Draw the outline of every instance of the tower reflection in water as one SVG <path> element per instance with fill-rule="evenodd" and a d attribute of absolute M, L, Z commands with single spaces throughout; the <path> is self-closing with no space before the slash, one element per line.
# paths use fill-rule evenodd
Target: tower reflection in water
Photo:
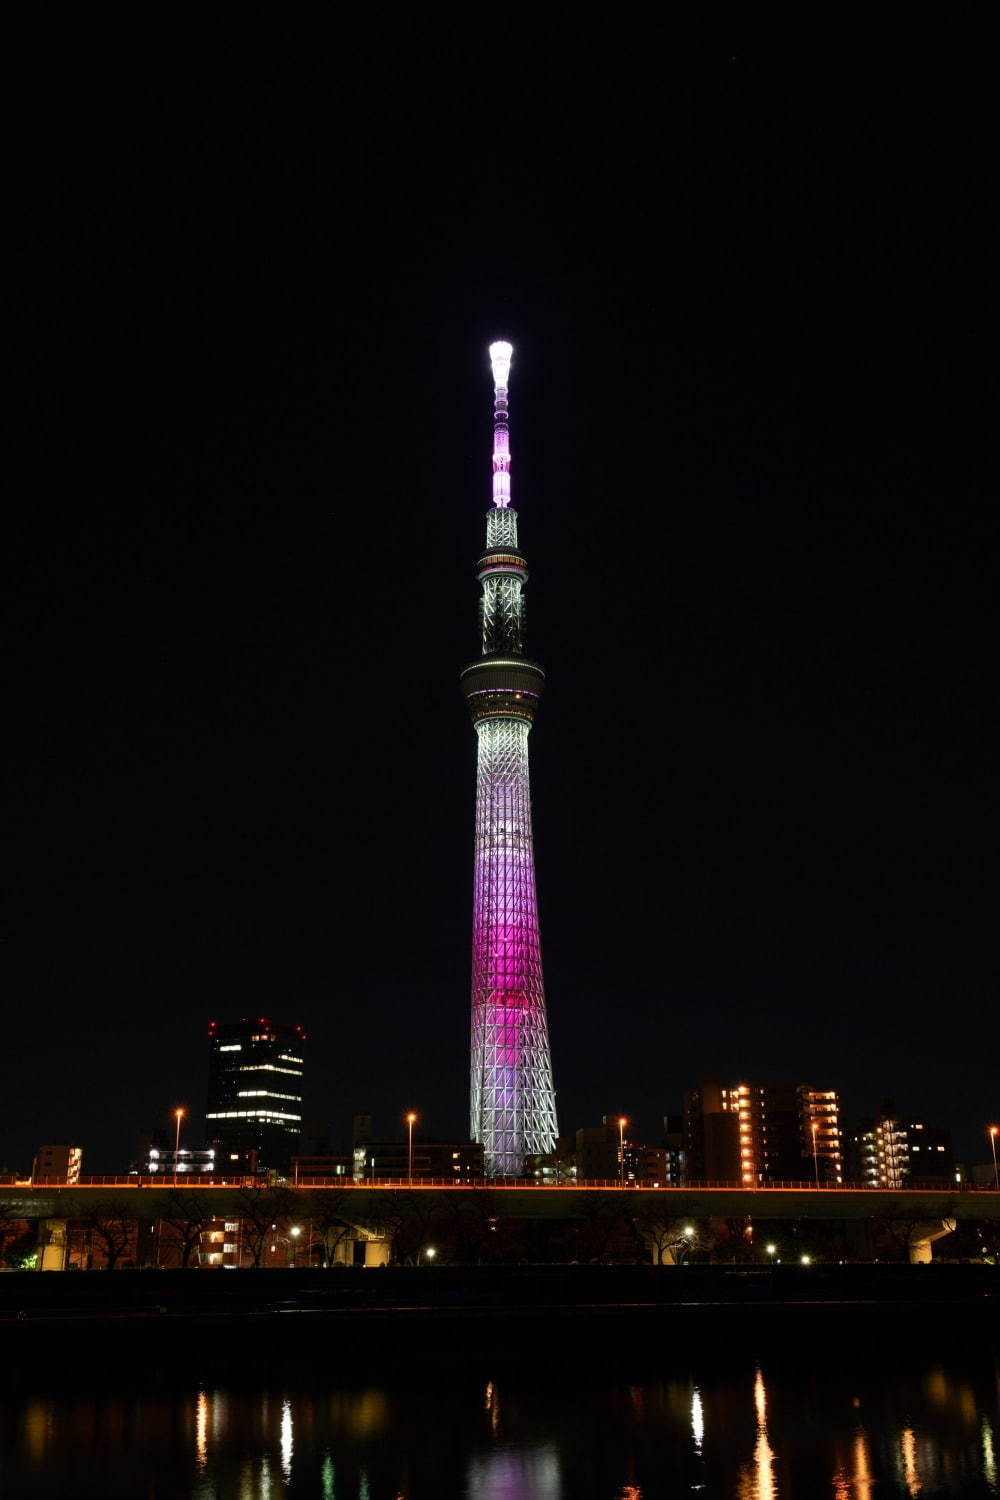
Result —
<path fill-rule="evenodd" d="M 544 1445 L 533 1449 L 517 1451 L 506 1449 L 473 1458 L 468 1468 L 466 1493 L 470 1500 L 563 1500 L 559 1456 L 555 1445 Z"/>

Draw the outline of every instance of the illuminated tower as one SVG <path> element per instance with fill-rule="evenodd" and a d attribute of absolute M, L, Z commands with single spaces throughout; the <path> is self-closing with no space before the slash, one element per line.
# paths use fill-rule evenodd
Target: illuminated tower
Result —
<path fill-rule="evenodd" d="M 487 511 L 486 548 L 476 567 L 481 588 L 481 657 L 461 673 L 462 686 L 478 738 L 472 975 L 471 1136 L 483 1145 L 487 1176 L 518 1176 L 525 1156 L 554 1150 L 557 1128 L 539 939 L 528 770 L 528 736 L 544 682 L 542 667 L 523 655 L 524 613 L 522 590 L 528 576 L 525 558 L 518 549 L 517 512 L 511 507 L 507 388 L 512 349 L 507 342 L 490 346 L 494 386 L 493 504 Z"/>

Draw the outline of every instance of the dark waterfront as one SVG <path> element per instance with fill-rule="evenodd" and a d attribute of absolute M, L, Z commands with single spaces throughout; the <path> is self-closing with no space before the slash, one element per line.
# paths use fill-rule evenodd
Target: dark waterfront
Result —
<path fill-rule="evenodd" d="M 72 1334 L 45 1369 L 3 1372 L 0 1491 L 5 1500 L 30 1496 L 143 1497 L 147 1500 L 269 1500 L 300 1496 L 334 1500 L 662 1500 L 688 1494 L 737 1500 L 883 1500 L 888 1497 L 1000 1495 L 1000 1344 L 971 1317 L 929 1319 L 925 1336 L 872 1308 L 865 1325 L 813 1319 L 804 1308 L 801 1328 L 770 1332 L 738 1315 L 699 1326 L 687 1319 L 654 1348 L 634 1341 L 628 1322 L 596 1330 L 590 1356 L 562 1357 L 551 1324 L 510 1326 L 511 1348 L 472 1332 L 476 1348 L 427 1359 L 411 1348 L 368 1360 L 356 1374 L 357 1328 L 309 1326 L 300 1357 L 246 1364 L 225 1354 L 225 1329 L 199 1328 L 187 1353 L 158 1364 L 155 1339 L 109 1357 L 99 1339 Z"/>

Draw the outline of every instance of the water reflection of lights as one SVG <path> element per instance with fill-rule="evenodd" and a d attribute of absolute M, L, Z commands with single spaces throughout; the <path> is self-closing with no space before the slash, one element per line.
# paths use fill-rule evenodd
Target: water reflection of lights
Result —
<path fill-rule="evenodd" d="M 390 1405 L 385 1392 L 377 1389 L 367 1389 L 360 1392 L 339 1392 L 330 1397 L 329 1414 L 335 1427 L 343 1430 L 355 1438 L 364 1438 L 375 1434 L 388 1426 L 390 1415 Z"/>
<path fill-rule="evenodd" d="M 322 1492 L 322 1500 L 336 1500 L 335 1489 L 336 1485 L 334 1464 L 328 1451 L 324 1456 L 321 1472 Z"/>
<path fill-rule="evenodd" d="M 281 1464 L 283 1474 L 286 1482 L 290 1480 L 292 1464 L 293 1440 L 293 1427 L 291 1407 L 291 1402 L 287 1398 L 283 1401 L 280 1434 Z"/>
<path fill-rule="evenodd" d="M 470 1500 L 524 1500 L 528 1495 L 533 1500 L 562 1500 L 561 1471 L 556 1447 L 547 1445 L 518 1453 L 505 1448 L 473 1459 L 469 1465 L 466 1492 Z"/>
<path fill-rule="evenodd" d="M 243 1465 L 240 1474 L 239 1500 L 256 1500 L 256 1493 L 253 1481 L 253 1471 L 251 1462 L 247 1460 Z"/>
<path fill-rule="evenodd" d="M 854 1442 L 854 1470 L 853 1481 L 856 1500 L 872 1500 L 872 1492 L 873 1480 L 870 1467 L 867 1439 L 863 1429 L 859 1429 Z"/>
<path fill-rule="evenodd" d="M 203 1469 L 207 1463 L 208 1449 L 208 1425 L 209 1405 L 207 1396 L 204 1390 L 199 1390 L 196 1407 L 196 1461 L 199 1469 Z"/>
<path fill-rule="evenodd" d="M 984 1415 L 981 1428 L 983 1459 L 983 1473 L 987 1481 L 995 1485 L 997 1480 L 997 1465 L 993 1437 L 989 1421 Z"/>
<path fill-rule="evenodd" d="M 27 1450 L 35 1460 L 42 1459 L 53 1433 L 54 1421 L 54 1413 L 52 1403 L 39 1400 L 31 1400 L 27 1406 L 23 1420 L 23 1431 Z"/>
<path fill-rule="evenodd" d="M 767 1397 L 762 1372 L 758 1366 L 754 1386 L 754 1404 L 757 1421 L 757 1435 L 753 1457 L 753 1468 L 744 1465 L 740 1473 L 739 1500 L 776 1500 L 778 1492 L 774 1471 L 774 1453 L 770 1446 L 767 1431 Z"/>
<path fill-rule="evenodd" d="M 692 1391 L 691 1404 L 691 1421 L 693 1441 L 697 1453 L 701 1455 L 703 1446 L 704 1430 L 704 1423 L 703 1402 L 698 1388 L 694 1387 Z"/>
<path fill-rule="evenodd" d="M 484 1408 L 490 1415 L 490 1424 L 492 1433 L 496 1435 L 499 1424 L 499 1412 L 500 1408 L 499 1395 L 492 1380 L 487 1382 L 484 1400 Z"/>
<path fill-rule="evenodd" d="M 921 1485 L 917 1463 L 916 1441 L 913 1429 L 907 1428 L 901 1432 L 900 1446 L 903 1465 L 904 1479 L 910 1496 L 915 1497 L 920 1493 Z"/>

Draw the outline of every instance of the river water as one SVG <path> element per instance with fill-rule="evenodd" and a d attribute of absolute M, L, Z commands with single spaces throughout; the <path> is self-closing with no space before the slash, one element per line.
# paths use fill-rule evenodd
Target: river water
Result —
<path fill-rule="evenodd" d="M 68 1350 L 57 1370 L 21 1377 L 7 1370 L 0 1392 L 0 1495 L 9 1500 L 38 1496 L 143 1500 L 399 1500 L 672 1500 L 687 1495 L 702 1500 L 867 1500 L 1000 1496 L 1000 1352 L 990 1338 L 950 1339 L 946 1354 L 888 1348 L 877 1338 L 831 1354 L 815 1336 L 774 1349 L 746 1348 L 738 1325 L 691 1350 L 672 1349 L 632 1370 L 628 1348 L 602 1344 L 592 1358 L 563 1363 L 550 1347 L 530 1347 L 495 1371 L 488 1358 L 349 1376 L 336 1343 L 304 1376 L 199 1378 L 195 1372 L 158 1372 L 139 1357 L 130 1368 L 108 1368 L 99 1349 Z"/>

